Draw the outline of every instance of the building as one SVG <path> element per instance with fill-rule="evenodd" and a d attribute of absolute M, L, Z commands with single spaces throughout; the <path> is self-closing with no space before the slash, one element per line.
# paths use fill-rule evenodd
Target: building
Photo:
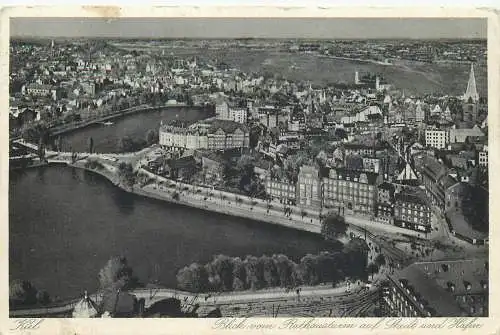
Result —
<path fill-rule="evenodd" d="M 228 120 L 244 124 L 246 124 L 248 115 L 247 110 L 244 108 L 230 108 L 229 111 L 229 116 L 227 120 Z"/>
<path fill-rule="evenodd" d="M 346 155 L 359 155 L 362 157 L 374 157 L 377 151 L 381 149 L 382 148 L 377 148 L 373 146 L 370 146 L 362 144 L 351 143 L 348 143 L 344 144 L 345 154 Z"/>
<path fill-rule="evenodd" d="M 95 83 L 91 82 L 83 82 L 81 85 L 84 92 L 89 95 L 92 96 L 94 96 L 96 92 L 96 90 Z"/>
<path fill-rule="evenodd" d="M 469 78 L 466 91 L 463 97 L 463 100 L 467 102 L 476 103 L 479 101 L 479 95 L 477 91 L 473 64 L 471 63 Z"/>
<path fill-rule="evenodd" d="M 482 151 L 479 152 L 478 157 L 478 165 L 484 167 L 488 167 L 488 147 L 486 146 L 484 146 Z"/>
<path fill-rule="evenodd" d="M 227 102 L 226 101 L 222 101 L 222 102 L 217 103 L 215 107 L 215 113 L 217 118 L 222 119 L 229 119 L 229 106 Z"/>
<path fill-rule="evenodd" d="M 377 186 L 381 181 L 381 176 L 375 173 L 349 170 L 341 168 L 331 168 L 329 172 L 329 177 L 323 178 L 322 189 L 322 193 L 323 207 L 328 208 L 336 208 L 343 213 L 351 214 L 356 213 L 368 215 L 373 215 L 375 211 L 375 207 L 377 199 Z"/>
<path fill-rule="evenodd" d="M 422 106 L 421 104 L 418 104 L 415 111 L 415 121 L 418 122 L 425 122 L 427 118 L 426 116 L 426 112 Z"/>
<path fill-rule="evenodd" d="M 34 84 L 30 84 L 25 87 L 25 93 L 32 96 L 47 97 L 49 97 L 53 99 L 56 99 L 57 95 L 57 90 L 55 86 L 49 85 Z"/>
<path fill-rule="evenodd" d="M 297 205 L 303 207 L 310 207 L 317 208 L 321 207 L 321 183 L 319 174 L 319 170 L 313 166 L 303 165 L 300 169 L 298 176 L 297 187 Z"/>
<path fill-rule="evenodd" d="M 463 111 L 463 121 L 474 122 L 474 124 L 477 120 L 478 115 L 478 111 L 479 95 L 477 91 L 473 63 L 471 66 L 469 78 L 466 91 L 463 97 L 463 103 L 462 107 Z"/>
<path fill-rule="evenodd" d="M 443 211 L 445 210 L 445 194 L 447 189 L 458 182 L 448 174 L 446 167 L 433 157 L 427 156 L 423 156 L 421 163 L 421 170 L 420 175 L 427 194 L 431 200 L 432 204 L 436 206 Z"/>
<path fill-rule="evenodd" d="M 394 185 L 386 182 L 381 183 L 383 184 L 378 185 L 377 196 L 378 203 L 382 203 L 391 204 L 393 203 L 394 199 L 395 188 Z"/>
<path fill-rule="evenodd" d="M 264 126 L 269 129 L 276 127 L 277 127 L 279 121 L 278 120 L 278 114 L 279 114 L 278 110 L 273 107 L 269 106 L 264 106 L 266 107 L 261 107 L 257 108 L 257 111 L 256 116 L 260 124 Z"/>
<path fill-rule="evenodd" d="M 236 148 L 249 148 L 249 132 L 245 127 L 238 123 L 232 121 L 208 119 L 194 124 L 186 128 L 169 125 L 164 125 L 160 127 L 159 134 L 159 144 L 165 147 L 183 149 L 199 149 L 222 150 Z"/>
<path fill-rule="evenodd" d="M 426 145 L 430 147 L 438 149 L 442 149 L 446 148 L 446 144 L 450 141 L 448 141 L 448 132 L 444 130 L 427 130 L 426 129 L 425 134 Z"/>
<path fill-rule="evenodd" d="M 381 159 L 380 158 L 370 157 L 364 157 L 362 158 L 363 164 L 363 170 L 367 172 L 372 172 L 377 174 L 382 173 L 381 169 L 382 165 Z"/>
<path fill-rule="evenodd" d="M 476 124 L 473 128 L 467 129 L 462 128 L 458 129 L 450 129 L 449 134 L 449 142 L 452 143 L 465 143 L 467 139 L 476 138 L 483 138 L 486 136 Z"/>
<path fill-rule="evenodd" d="M 383 289 L 383 304 L 387 310 L 384 316 L 398 317 L 488 317 L 488 263 L 487 259 L 477 258 L 479 259 L 448 261 L 426 262 L 415 263 L 392 275 L 389 275 L 386 284 Z"/>
<path fill-rule="evenodd" d="M 394 214 L 394 225 L 404 228 L 410 229 L 427 233 L 431 231 L 431 210 L 424 197 L 416 193 L 411 193 L 405 190 L 395 195 Z"/>
<path fill-rule="evenodd" d="M 394 185 L 386 182 L 381 183 L 383 184 L 378 185 L 377 194 L 377 200 L 375 212 L 375 221 L 380 222 L 386 224 L 390 224 L 393 222 L 394 208 L 394 195 L 395 189 Z"/>
<path fill-rule="evenodd" d="M 225 101 L 216 104 L 215 110 L 216 118 L 221 120 L 225 120 L 232 121 L 244 124 L 247 122 L 248 114 L 246 108 L 239 108 L 231 106 Z"/>
<path fill-rule="evenodd" d="M 271 200 L 275 200 L 281 202 L 279 203 L 295 205 L 297 197 L 295 184 L 291 182 L 268 177 L 265 183 L 265 189 Z"/>

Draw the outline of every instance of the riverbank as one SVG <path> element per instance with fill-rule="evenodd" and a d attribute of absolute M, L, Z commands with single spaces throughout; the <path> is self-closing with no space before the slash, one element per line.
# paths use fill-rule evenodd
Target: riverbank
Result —
<path fill-rule="evenodd" d="M 319 219 L 308 218 L 309 222 L 292 217 L 285 217 L 282 212 L 275 209 L 264 213 L 256 206 L 249 207 L 248 205 L 242 204 L 236 205 L 236 202 L 217 200 L 214 197 L 209 201 L 202 200 L 195 195 L 191 195 L 187 192 L 183 191 L 179 191 L 179 197 L 176 201 L 171 193 L 160 190 L 149 185 L 142 187 L 135 185 L 131 188 L 125 187 L 119 180 L 115 174 L 116 170 L 113 166 L 103 163 L 104 169 L 93 169 L 84 166 L 84 162 L 80 161 L 73 164 L 68 164 L 68 166 L 84 169 L 99 174 L 107 179 L 124 191 L 137 195 L 184 206 L 191 207 L 227 215 L 245 218 L 264 223 L 268 223 L 278 225 L 285 227 L 313 233 L 320 234 L 321 226 Z M 180 187 L 188 187 L 183 185 Z"/>
<path fill-rule="evenodd" d="M 97 124 L 117 119 L 130 115 L 138 113 L 157 111 L 164 109 L 175 108 L 196 108 L 201 109 L 206 108 L 206 106 L 200 105 L 189 105 L 182 103 L 178 103 L 176 104 L 169 104 L 161 106 L 151 106 L 143 105 L 129 108 L 115 113 L 90 120 L 63 126 L 59 128 L 57 126 L 51 128 L 52 135 L 56 136 L 74 131 L 80 129 L 81 129 Z"/>

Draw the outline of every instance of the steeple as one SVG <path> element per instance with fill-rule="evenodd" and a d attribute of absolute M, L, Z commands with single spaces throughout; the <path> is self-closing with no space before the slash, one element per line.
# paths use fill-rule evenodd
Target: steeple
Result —
<path fill-rule="evenodd" d="M 479 96 L 477 92 L 476 86 L 476 82 L 475 78 L 474 71 L 473 63 L 471 63 L 471 67 L 470 72 L 469 79 L 466 92 L 463 98 L 466 102 L 470 100 L 471 98 L 473 102 L 477 102 L 479 100 Z"/>

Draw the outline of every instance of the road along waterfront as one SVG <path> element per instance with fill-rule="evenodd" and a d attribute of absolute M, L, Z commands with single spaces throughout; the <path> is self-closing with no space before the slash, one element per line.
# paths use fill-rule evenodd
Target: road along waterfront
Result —
<path fill-rule="evenodd" d="M 9 225 L 10 279 L 30 280 L 38 289 L 48 291 L 53 298 L 60 300 L 79 297 L 85 289 L 92 293 L 98 289 L 97 274 L 111 256 L 125 255 L 141 281 L 158 283 L 167 287 L 176 287 L 176 274 L 179 269 L 194 262 L 207 263 L 217 254 L 239 257 L 269 255 L 281 253 L 296 261 L 308 253 L 314 254 L 333 247 L 315 234 L 268 224 L 258 221 L 212 213 L 152 199 L 125 192 L 96 174 L 104 175 L 114 183 L 118 183 L 112 174 L 98 171 L 87 172 L 82 170 L 83 161 L 80 167 L 54 166 L 11 172 L 9 192 Z"/>

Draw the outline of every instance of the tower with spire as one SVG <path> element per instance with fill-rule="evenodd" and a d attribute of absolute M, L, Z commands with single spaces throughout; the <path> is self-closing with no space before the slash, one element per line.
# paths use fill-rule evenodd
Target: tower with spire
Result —
<path fill-rule="evenodd" d="M 466 102 L 470 102 L 472 99 L 472 102 L 476 103 L 479 99 L 479 95 L 477 91 L 473 63 L 471 63 L 469 78 L 466 91 L 463 97 Z"/>
<path fill-rule="evenodd" d="M 477 116 L 479 97 L 477 90 L 473 64 L 471 62 L 471 67 L 470 72 L 469 79 L 466 92 L 463 97 L 463 104 L 462 108 L 463 112 L 462 117 L 462 121 L 466 122 L 475 123 L 477 120 Z"/>

